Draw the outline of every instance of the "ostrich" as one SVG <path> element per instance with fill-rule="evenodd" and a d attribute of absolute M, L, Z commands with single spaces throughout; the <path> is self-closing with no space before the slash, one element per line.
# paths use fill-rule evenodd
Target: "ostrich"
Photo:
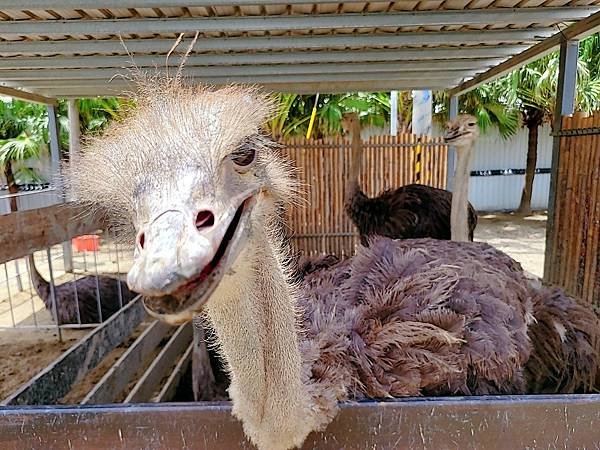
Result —
<path fill-rule="evenodd" d="M 456 150 L 456 165 L 454 177 L 454 185 L 451 208 L 451 218 L 452 240 L 459 241 L 467 241 L 467 234 L 471 228 L 467 224 L 466 216 L 467 208 L 471 208 L 468 199 L 468 193 L 470 172 L 469 170 L 475 141 L 479 135 L 479 130 L 477 124 L 476 118 L 467 114 L 463 114 L 458 116 L 453 120 L 448 123 L 444 139 L 447 144 L 455 146 Z M 470 231 L 470 236 L 472 241 L 472 231 Z"/>
<path fill-rule="evenodd" d="M 411 184 L 383 192 L 371 199 L 362 191 L 358 180 L 361 169 L 363 153 L 358 114 L 347 114 L 344 118 L 344 127 L 351 135 L 352 156 L 349 175 L 345 188 L 345 211 L 359 231 L 362 245 L 366 245 L 369 236 L 376 235 L 385 236 L 396 239 L 420 238 L 451 239 L 450 217 L 452 194 L 445 190 L 419 184 Z M 477 217 L 474 208 L 469 204 L 468 211 L 469 239 L 473 241 L 473 234 L 477 221 Z"/>
<path fill-rule="evenodd" d="M 510 394 L 536 389 L 547 391 L 587 391 L 595 384 L 599 322 L 593 314 L 559 291 L 533 287 L 516 261 L 485 243 L 467 243 L 426 239 L 395 240 L 376 236 L 354 256 L 306 274 L 301 282 L 291 282 L 277 222 L 278 205 L 297 197 L 292 168 L 260 132 L 272 106 L 270 100 L 255 89 L 232 86 L 214 90 L 169 80 L 142 84 L 137 109 L 88 144 L 82 157 L 65 171 L 82 204 L 108 212 L 137 243 L 128 281 L 131 288 L 143 294 L 146 308 L 152 316 L 176 325 L 200 316 L 211 326 L 231 377 L 229 391 L 235 416 L 241 420 L 246 435 L 260 450 L 289 449 L 301 445 L 311 431 L 324 429 L 337 414 L 338 402 L 350 399 L 432 395 Z"/>
<path fill-rule="evenodd" d="M 87 276 L 64 283 L 55 287 L 55 293 L 58 323 L 61 324 L 78 323 L 77 303 L 79 307 L 79 316 L 81 323 L 99 323 L 97 293 L 100 299 L 102 319 L 105 320 L 119 310 L 120 306 L 119 301 L 118 285 L 120 284 L 123 305 L 133 299 L 137 294 L 129 290 L 126 283 L 117 279 L 105 276 L 98 276 L 98 284 L 96 284 L 96 276 Z M 50 283 L 43 278 L 36 267 L 33 254 L 29 254 L 28 260 L 29 269 L 31 280 L 36 292 L 43 302 L 48 310 L 52 312 L 52 304 Z"/>

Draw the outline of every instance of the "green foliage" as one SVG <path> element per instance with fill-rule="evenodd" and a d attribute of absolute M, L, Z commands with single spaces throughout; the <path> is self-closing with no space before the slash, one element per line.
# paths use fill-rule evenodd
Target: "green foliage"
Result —
<path fill-rule="evenodd" d="M 5 169 L 9 163 L 15 167 L 15 175 L 17 182 L 32 182 L 42 180 L 32 168 L 22 166 L 24 161 L 30 159 L 37 159 L 47 152 L 49 147 L 48 118 L 46 106 L 3 97 L 0 100 L 0 168 Z M 131 105 L 130 101 L 112 98 L 77 99 L 80 116 L 81 133 L 87 135 L 97 133 L 106 127 L 110 121 L 119 117 L 125 107 Z M 69 125 L 66 101 L 60 101 L 57 111 L 57 118 L 59 126 L 59 141 L 61 149 L 68 150 L 68 135 Z"/>
<path fill-rule="evenodd" d="M 8 165 L 28 159 L 38 159 L 43 152 L 47 151 L 47 114 L 44 106 L 6 98 L 0 98 L 0 165 L 3 169 Z"/>

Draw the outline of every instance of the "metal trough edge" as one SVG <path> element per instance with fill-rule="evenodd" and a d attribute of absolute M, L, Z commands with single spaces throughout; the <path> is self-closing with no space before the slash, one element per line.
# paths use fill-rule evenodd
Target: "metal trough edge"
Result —
<path fill-rule="evenodd" d="M 573 448 L 595 448 L 600 442 L 600 395 L 558 395 L 554 396 L 509 396 L 487 397 L 413 398 L 382 402 L 342 403 L 338 416 L 324 432 L 310 434 L 303 449 L 377 448 L 382 449 L 440 449 Z M 193 403 L 131 404 L 52 407 L 8 407 L 0 410 L 0 433 L 3 449 L 40 448 L 105 448 L 118 449 L 141 448 L 187 448 L 216 450 L 221 449 L 252 448 L 243 435 L 241 425 L 231 414 L 230 403 Z"/>

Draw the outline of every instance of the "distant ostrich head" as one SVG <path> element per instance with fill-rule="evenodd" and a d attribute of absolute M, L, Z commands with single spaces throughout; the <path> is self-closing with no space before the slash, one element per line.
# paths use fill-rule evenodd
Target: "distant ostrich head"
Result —
<path fill-rule="evenodd" d="M 342 124 L 342 129 L 346 134 L 351 133 L 358 128 L 360 129 L 359 117 L 357 113 L 344 113 L 342 117 L 341 126 Z"/>
<path fill-rule="evenodd" d="M 145 295 L 145 304 L 152 314 L 172 323 L 180 323 L 196 316 L 226 272 L 230 271 L 246 240 L 260 230 L 269 229 L 276 206 L 292 198 L 296 185 L 288 165 L 274 154 L 272 143 L 261 134 L 261 127 L 273 109 L 270 98 L 251 88 L 232 87 L 215 90 L 197 87 L 171 86 L 167 83 L 142 94 L 138 108 L 121 122 L 112 124 L 105 134 L 88 145 L 80 161 L 69 169 L 68 177 L 80 200 L 98 205 L 116 217 L 125 217 L 136 236 L 134 262 L 126 280 L 132 289 Z"/>
<path fill-rule="evenodd" d="M 479 129 L 477 124 L 477 120 L 474 116 L 466 114 L 462 114 L 457 116 L 454 120 L 449 121 L 446 126 L 446 130 L 444 138 L 447 144 L 454 145 L 460 147 L 472 144 L 476 140 L 479 135 Z"/>

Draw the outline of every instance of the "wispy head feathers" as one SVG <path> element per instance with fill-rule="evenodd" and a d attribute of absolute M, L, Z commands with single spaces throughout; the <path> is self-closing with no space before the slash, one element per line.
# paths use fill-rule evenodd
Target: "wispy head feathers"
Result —
<path fill-rule="evenodd" d="M 273 143 L 262 134 L 262 127 L 274 110 L 273 98 L 255 87 L 231 86 L 220 88 L 188 85 L 178 77 L 173 78 L 137 71 L 133 77 L 138 87 L 136 94 L 136 107 L 126 112 L 121 120 L 113 122 L 102 135 L 90 138 L 85 145 L 81 156 L 63 171 L 68 186 L 76 199 L 106 213 L 121 226 L 130 227 L 136 210 L 136 194 L 141 189 L 161 189 L 181 175 L 182 170 L 195 171 L 218 182 L 217 168 L 223 159 L 236 150 L 241 143 L 250 141 L 257 151 L 258 159 L 264 168 L 261 175 L 266 178 L 265 183 L 279 200 L 295 198 L 296 187 L 291 166 L 276 154 Z"/>

